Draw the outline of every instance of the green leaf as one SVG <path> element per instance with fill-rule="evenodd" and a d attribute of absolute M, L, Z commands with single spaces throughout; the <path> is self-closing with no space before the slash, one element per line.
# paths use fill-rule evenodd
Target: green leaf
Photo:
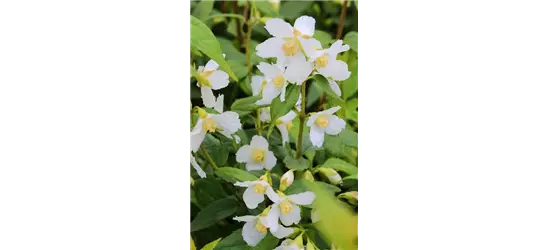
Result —
<path fill-rule="evenodd" d="M 344 44 L 348 44 L 351 48 L 353 50 L 358 53 L 358 33 L 355 31 L 350 31 L 352 32 L 348 32 L 344 37 L 343 42 Z"/>
<path fill-rule="evenodd" d="M 227 197 L 227 193 L 224 190 L 219 181 L 215 179 L 208 176 L 208 178 L 200 179 L 196 180 L 193 189 L 195 193 L 195 197 L 198 203 L 203 207 L 207 206 L 213 202 L 220 199 Z"/>
<path fill-rule="evenodd" d="M 318 74 L 314 76 L 313 77 L 314 82 L 322 91 L 326 92 L 327 95 L 331 97 L 331 99 L 335 101 L 335 103 L 343 108 L 345 107 L 345 101 L 338 96 L 332 89 L 329 85 L 327 79 L 323 76 L 319 74 Z"/>
<path fill-rule="evenodd" d="M 345 110 L 346 112 L 346 118 L 353 121 L 358 122 L 358 110 L 357 112 L 358 104 L 358 99 L 354 98 L 356 99 L 349 100 L 347 101 L 347 105 Z"/>
<path fill-rule="evenodd" d="M 330 33 L 320 30 L 315 30 L 313 37 L 314 38 L 318 40 L 321 44 L 323 48 L 328 48 L 332 42 L 332 37 Z"/>
<path fill-rule="evenodd" d="M 304 180 L 302 179 L 300 180 L 296 180 L 283 192 L 287 195 L 295 194 L 304 192 L 309 191 L 313 191 L 306 183 L 311 181 Z M 338 193 L 342 190 L 336 186 L 326 183 L 318 181 L 314 182 L 325 191 L 332 194 Z"/>
<path fill-rule="evenodd" d="M 222 238 L 218 238 L 218 239 L 209 243 L 202 248 L 200 249 L 203 250 L 213 250 L 214 248 Z"/>
<path fill-rule="evenodd" d="M 237 181 L 253 181 L 257 179 L 257 177 L 247 171 L 241 169 L 230 167 L 222 167 L 215 170 L 216 175 L 223 179 L 224 180 L 233 183 Z"/>
<path fill-rule="evenodd" d="M 275 125 L 278 118 L 282 116 L 287 114 L 295 105 L 299 97 L 300 87 L 294 84 L 290 84 L 286 90 L 285 102 L 281 102 L 279 97 L 276 97 L 272 102 L 270 107 L 271 121 L 269 128 L 270 130 Z"/>
<path fill-rule="evenodd" d="M 357 57 L 356 53 L 351 51 L 350 53 L 349 51 L 349 57 L 347 61 L 349 69 L 351 72 L 351 76 L 346 80 L 342 83 L 342 90 L 344 99 L 348 99 L 348 98 L 353 96 L 358 90 L 358 66 Z"/>
<path fill-rule="evenodd" d="M 320 167 L 331 168 L 338 171 L 344 172 L 350 175 L 357 174 L 358 170 L 357 166 L 356 166 L 338 158 L 330 158 Z"/>
<path fill-rule="evenodd" d="M 341 179 L 344 180 L 358 180 L 358 173 L 356 174 L 350 175 L 343 178 Z"/>
<path fill-rule="evenodd" d="M 339 135 L 343 144 L 344 145 L 352 147 L 358 148 L 358 133 L 354 131 L 349 129 L 344 129 Z"/>
<path fill-rule="evenodd" d="M 275 248 L 278 244 L 279 240 L 273 236 L 269 233 L 254 247 L 249 247 L 242 237 L 242 229 L 238 229 L 228 236 L 222 240 L 215 246 L 214 250 L 271 250 Z"/>
<path fill-rule="evenodd" d="M 281 4 L 279 12 L 281 16 L 291 19 L 294 19 L 301 15 L 304 12 L 309 9 L 313 1 L 282 1 Z"/>
<path fill-rule="evenodd" d="M 221 69 L 222 69 L 228 73 L 230 77 L 237 81 L 238 79 L 231 69 L 229 65 L 223 57 L 220 45 L 216 38 L 210 29 L 201 21 L 197 18 L 191 15 L 191 44 L 196 48 L 220 65 Z"/>
<path fill-rule="evenodd" d="M 203 146 L 205 147 L 209 154 L 212 158 L 214 162 L 218 167 L 223 166 L 226 164 L 228 158 L 229 152 L 227 147 L 218 139 L 214 136 L 208 133 L 205 137 Z"/>
<path fill-rule="evenodd" d="M 241 79 L 247 76 L 247 67 L 241 61 L 235 60 L 227 60 L 227 62 L 238 78 L 239 79 Z"/>
<path fill-rule="evenodd" d="M 254 3 L 257 9 L 264 14 L 271 17 L 276 17 L 278 16 L 278 12 L 274 10 L 273 6 L 267 1 L 254 1 Z"/>
<path fill-rule="evenodd" d="M 207 20 L 213 8 L 215 1 L 211 0 L 202 0 L 193 11 L 192 15 L 198 17 L 200 20 L 205 21 Z"/>
<path fill-rule="evenodd" d="M 197 231 L 206 228 L 215 224 L 219 222 L 219 221 L 232 215 L 237 211 L 238 207 L 238 201 L 233 197 L 228 197 L 223 199 L 215 201 L 208 206 L 201 210 L 196 217 L 191 223 L 191 232 Z"/>
<path fill-rule="evenodd" d="M 238 110 L 241 111 L 255 111 L 257 108 L 266 106 L 268 105 L 257 105 L 254 103 L 262 98 L 261 94 L 256 96 L 252 96 L 235 100 L 235 101 L 231 106 L 231 110 L 234 111 Z"/>
<path fill-rule="evenodd" d="M 308 169 L 309 165 L 309 161 L 301 157 L 299 159 L 295 159 L 295 158 L 289 155 L 285 157 L 283 161 L 287 168 L 295 170 L 303 170 Z"/>

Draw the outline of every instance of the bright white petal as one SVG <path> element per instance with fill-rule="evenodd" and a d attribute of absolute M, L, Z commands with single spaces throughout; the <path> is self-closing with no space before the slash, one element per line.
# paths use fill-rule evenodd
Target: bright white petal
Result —
<path fill-rule="evenodd" d="M 270 170 L 276 165 L 276 162 L 277 160 L 272 151 L 267 151 L 265 155 L 264 165 L 265 169 Z"/>
<path fill-rule="evenodd" d="M 204 106 L 210 108 L 211 108 L 215 106 L 215 97 L 211 88 L 206 86 L 201 86 L 201 94 Z"/>
<path fill-rule="evenodd" d="M 268 39 L 262 43 L 257 45 L 256 48 L 256 52 L 257 56 L 264 58 L 267 58 L 284 56 L 284 53 L 282 49 L 282 45 L 286 42 L 283 39 L 274 37 Z"/>
<path fill-rule="evenodd" d="M 336 135 L 338 134 L 345 128 L 346 124 L 344 120 L 334 115 L 331 115 L 328 119 L 328 126 L 324 128 L 325 133 L 331 135 Z"/>
<path fill-rule="evenodd" d="M 233 220 L 239 221 L 242 222 L 249 222 L 255 220 L 256 220 L 256 216 L 248 215 L 244 216 L 238 216 L 233 218 Z"/>
<path fill-rule="evenodd" d="M 218 70 L 217 70 L 213 72 L 208 76 L 208 80 L 212 86 L 212 89 L 217 90 L 224 88 L 229 85 L 229 76 L 226 72 Z"/>
<path fill-rule="evenodd" d="M 274 203 L 276 203 L 280 201 L 280 197 L 276 194 L 271 186 L 267 186 L 266 189 L 266 194 L 269 199 Z"/>
<path fill-rule="evenodd" d="M 280 215 L 280 219 L 283 225 L 288 226 L 292 226 L 290 225 L 299 223 L 301 218 L 300 215 L 300 209 L 298 205 L 292 204 L 292 210 L 289 214 L 285 215 L 282 212 Z"/>
<path fill-rule="evenodd" d="M 342 81 L 347 79 L 350 77 L 351 73 L 348 69 L 348 65 L 344 62 L 340 60 L 335 60 L 332 58 L 330 58 L 326 67 L 317 67 L 317 71 L 322 75 L 328 78 L 328 77 L 332 77 L 334 80 L 338 81 Z"/>
<path fill-rule="evenodd" d="M 215 110 L 220 113 L 224 112 L 223 111 L 224 99 L 224 95 L 219 95 L 217 99 L 214 106 L 214 110 Z"/>
<path fill-rule="evenodd" d="M 260 94 L 262 85 L 264 78 L 260 76 L 256 75 L 255 75 L 251 77 L 253 78 L 252 79 L 251 86 L 253 95 L 255 96 L 259 94 Z"/>
<path fill-rule="evenodd" d="M 220 66 L 213 60 L 209 60 L 203 69 L 204 71 L 208 71 L 217 70 L 217 68 Z"/>
<path fill-rule="evenodd" d="M 244 192 L 243 195 L 243 199 L 247 207 L 251 209 L 255 209 L 260 203 L 264 201 L 264 194 L 259 194 L 254 191 L 254 187 L 253 186 L 249 186 Z"/>
<path fill-rule="evenodd" d="M 343 41 L 341 40 L 339 40 L 332 44 L 330 48 L 326 50 L 326 54 L 327 53 L 331 56 L 336 57 L 339 53 L 347 51 L 350 48 L 349 45 L 343 45 Z"/>
<path fill-rule="evenodd" d="M 280 68 L 274 65 L 268 63 L 262 62 L 260 62 L 258 66 L 257 64 L 257 68 L 268 78 L 274 78 L 283 72 Z"/>
<path fill-rule="evenodd" d="M 203 72 L 204 70 L 204 66 L 199 66 L 197 70 L 197 72 Z"/>
<path fill-rule="evenodd" d="M 195 170 L 196 170 L 198 175 L 202 178 L 206 178 L 206 174 L 198 164 L 196 160 L 192 154 L 191 155 L 191 164 Z"/>
<path fill-rule="evenodd" d="M 246 164 L 246 168 L 248 171 L 257 170 L 262 170 L 263 168 L 264 167 L 260 164 L 258 164 L 254 162 L 247 162 Z"/>
<path fill-rule="evenodd" d="M 323 129 L 316 125 L 314 125 L 310 127 L 310 134 L 309 134 L 312 145 L 316 146 L 317 147 L 322 147 L 324 139 L 324 133 Z"/>
<path fill-rule="evenodd" d="M 205 131 L 200 130 L 198 133 L 192 134 L 191 135 L 191 148 L 193 152 L 197 152 L 204 139 L 206 134 Z"/>
<path fill-rule="evenodd" d="M 280 90 L 281 91 L 280 94 L 280 98 L 281 102 L 284 102 L 285 101 L 286 89 L 288 84 L 286 81 L 283 86 Z"/>
<path fill-rule="evenodd" d="M 254 183 L 249 181 L 242 182 L 238 182 L 238 181 L 233 185 L 241 187 L 248 187 Z"/>
<path fill-rule="evenodd" d="M 270 229 L 274 231 L 278 230 L 278 226 L 279 224 L 278 222 L 280 214 L 279 205 L 278 203 L 274 203 L 271 208 L 266 218 L 268 225 L 267 225 Z"/>
<path fill-rule="evenodd" d="M 259 100 L 255 103 L 258 105 L 271 104 L 272 100 L 281 93 L 281 89 L 276 88 L 272 82 L 268 82 L 265 87 L 262 93 L 262 99 Z"/>
<path fill-rule="evenodd" d="M 273 18 L 268 20 L 265 24 L 265 28 L 272 36 L 279 37 L 292 37 L 293 35 L 293 29 L 291 25 L 283 20 L 279 18 Z"/>
<path fill-rule="evenodd" d="M 284 238 L 293 233 L 294 230 L 291 228 L 287 228 L 281 225 L 279 225 L 277 230 L 276 231 L 270 230 L 273 235 L 279 239 L 280 239 Z"/>
<path fill-rule="evenodd" d="M 270 121 L 270 112 L 269 107 L 265 107 L 267 108 L 261 108 L 260 113 L 260 119 L 262 122 L 266 122 Z"/>
<path fill-rule="evenodd" d="M 336 94 L 336 95 L 341 96 L 341 91 L 339 86 L 336 81 L 335 81 L 330 78 L 326 79 L 328 80 L 329 85 L 331 88 Z"/>
<path fill-rule="evenodd" d="M 283 116 L 278 119 L 280 119 L 285 123 L 287 123 L 291 121 L 296 117 L 296 113 L 293 111 L 289 111 L 288 113 Z"/>
<path fill-rule="evenodd" d="M 281 134 L 283 142 L 284 143 L 289 142 L 289 132 L 285 124 L 281 124 L 276 126 L 279 130 Z"/>
<path fill-rule="evenodd" d="M 319 56 L 319 50 L 322 50 L 322 46 L 320 42 L 314 38 L 305 39 L 305 38 L 300 37 L 298 38 L 304 51 L 306 56 L 311 58 L 313 59 L 317 57 L 315 56 Z"/>
<path fill-rule="evenodd" d="M 331 115 L 338 111 L 341 107 L 339 106 L 335 106 L 321 112 L 322 114 L 327 115 Z"/>
<path fill-rule="evenodd" d="M 299 85 L 304 82 L 311 73 L 314 67 L 312 63 L 307 61 L 303 55 L 302 55 L 298 57 L 297 57 L 290 63 L 286 69 L 285 73 L 285 77 L 288 82 L 294 83 Z"/>
<path fill-rule="evenodd" d="M 264 236 L 260 232 L 255 229 L 257 221 L 253 219 L 253 221 L 248 222 L 243 226 L 242 233 L 243 238 L 246 243 L 250 246 L 256 246 L 261 240 Z"/>
<path fill-rule="evenodd" d="M 311 126 L 313 125 L 320 114 L 322 114 L 322 112 L 317 112 L 310 116 L 306 122 L 306 125 L 310 127 Z"/>
<path fill-rule="evenodd" d="M 308 191 L 301 193 L 292 195 L 288 195 L 288 199 L 294 203 L 300 205 L 309 205 L 313 202 L 315 198 L 315 194 L 312 192 Z"/>
<path fill-rule="evenodd" d="M 266 150 L 268 150 L 268 146 L 269 146 L 268 142 L 263 136 L 255 135 L 254 135 L 251 140 L 250 145 L 253 148 L 261 149 Z"/>
<path fill-rule="evenodd" d="M 314 34 L 315 28 L 315 19 L 311 17 L 307 16 L 302 16 L 295 20 L 294 27 L 295 28 L 300 31 L 303 35 L 307 35 L 311 36 Z"/>
<path fill-rule="evenodd" d="M 234 133 L 240 129 L 242 125 L 241 125 L 239 117 L 237 113 L 232 111 L 228 111 L 226 112 L 221 113 L 223 114 L 216 115 L 212 115 L 212 118 L 217 125 L 218 125 L 218 130 L 220 126 L 225 132 L 226 132 L 230 134 Z"/>
<path fill-rule="evenodd" d="M 249 145 L 244 145 L 237 151 L 236 156 L 237 163 L 238 162 L 243 163 L 248 161 L 249 157 L 250 159 L 252 149 L 251 148 Z"/>

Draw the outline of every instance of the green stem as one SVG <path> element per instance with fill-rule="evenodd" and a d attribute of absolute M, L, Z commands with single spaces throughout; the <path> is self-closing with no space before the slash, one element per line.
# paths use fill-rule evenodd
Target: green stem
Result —
<path fill-rule="evenodd" d="M 302 83 L 301 88 L 302 101 L 301 104 L 301 112 L 299 116 L 300 121 L 299 128 L 298 139 L 295 158 L 298 159 L 300 158 L 302 151 L 303 129 L 305 121 L 306 113 L 305 108 L 306 110 L 306 81 Z"/>
<path fill-rule="evenodd" d="M 245 21 L 245 20 L 244 16 L 243 16 L 239 14 L 223 13 L 225 14 L 219 14 L 213 15 L 207 18 L 206 20 L 212 19 L 218 17 L 231 17 L 240 19 L 244 21 Z"/>
<path fill-rule="evenodd" d="M 205 147 L 203 146 L 205 145 L 202 145 L 200 146 L 207 159 L 214 169 L 218 168 L 217 167 L 212 158 Z"/>
<path fill-rule="evenodd" d="M 261 120 L 260 115 L 261 117 L 261 109 L 257 109 L 257 110 L 256 114 L 257 112 L 256 124 L 256 128 L 259 136 L 260 134 L 261 136 L 262 131 L 262 127 Z"/>

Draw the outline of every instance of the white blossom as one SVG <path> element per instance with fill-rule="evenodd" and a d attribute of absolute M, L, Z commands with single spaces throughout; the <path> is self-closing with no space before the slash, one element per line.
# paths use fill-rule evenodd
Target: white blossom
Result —
<path fill-rule="evenodd" d="M 247 170 L 259 170 L 263 169 L 270 170 L 276 165 L 277 160 L 273 152 L 268 150 L 269 145 L 266 139 L 261 136 L 256 135 L 252 137 L 250 145 L 244 145 L 237 151 L 236 156 L 236 161 L 242 163 L 246 163 Z"/>
<path fill-rule="evenodd" d="M 281 193 L 275 197 L 269 197 L 273 202 L 272 208 L 267 216 L 267 223 L 272 229 L 276 231 L 278 226 L 279 218 L 283 225 L 288 226 L 299 223 L 301 218 L 300 213 L 300 207 L 297 205 L 308 205 L 312 203 L 315 198 L 315 193 L 308 191 L 306 192 L 300 193 L 286 196 Z"/>
<path fill-rule="evenodd" d="M 337 106 L 314 114 L 309 117 L 306 123 L 310 128 L 309 136 L 312 144 L 317 147 L 322 147 L 324 140 L 324 133 L 331 135 L 337 135 L 345 128 L 346 124 L 344 120 L 333 114 L 341 107 Z"/>
<path fill-rule="evenodd" d="M 277 247 L 273 250 L 303 250 L 304 248 L 299 246 L 298 242 L 295 241 L 291 239 L 286 239 Z"/>
<path fill-rule="evenodd" d="M 293 170 L 290 170 L 283 174 L 280 181 L 279 191 L 283 191 L 293 183 L 294 179 L 294 175 Z"/>
<path fill-rule="evenodd" d="M 267 181 L 261 179 L 254 181 L 237 182 L 233 185 L 241 187 L 247 187 L 243 195 L 243 199 L 247 207 L 251 209 L 255 209 L 260 203 L 264 201 L 264 196 L 266 195 L 271 198 L 271 197 L 276 198 L 276 194 Z"/>
<path fill-rule="evenodd" d="M 270 122 L 271 117 L 270 114 L 270 107 L 260 108 L 260 121 L 263 122 Z"/>
<path fill-rule="evenodd" d="M 206 133 L 218 132 L 222 134 L 232 140 L 232 134 L 239 130 L 242 126 L 238 115 L 236 112 L 230 111 L 223 112 L 220 114 L 212 114 L 208 113 L 204 110 L 199 108 L 199 119 L 195 125 L 191 132 L 191 148 L 193 152 L 197 152 L 205 137 Z"/>
<path fill-rule="evenodd" d="M 255 216 L 251 215 L 235 217 L 232 219 L 243 222 L 246 222 L 243 227 L 242 231 L 242 235 L 245 242 L 250 246 L 255 246 L 264 238 L 266 234 L 269 228 L 271 232 L 275 237 L 281 239 L 293 233 L 293 229 L 284 227 L 281 225 L 279 225 L 278 230 L 274 231 L 266 225 L 266 216 L 262 214 Z"/>
<path fill-rule="evenodd" d="M 227 73 L 221 70 L 217 70 L 219 66 L 215 61 L 211 60 L 204 66 L 199 66 L 196 76 L 197 80 L 197 85 L 201 91 L 201 96 L 205 107 L 213 108 L 216 104 L 216 100 L 212 90 L 218 90 L 228 86 L 229 81 L 229 77 Z"/>
<path fill-rule="evenodd" d="M 296 117 L 296 113 L 293 111 L 289 111 L 287 114 L 277 119 L 276 126 L 280 132 L 282 137 L 283 143 L 289 142 L 289 131 L 292 129 L 293 125 L 292 120 Z"/>
<path fill-rule="evenodd" d="M 337 59 L 337 54 L 345 51 L 349 50 L 349 45 L 343 45 L 342 40 L 338 40 L 327 49 L 323 50 L 316 50 L 311 57 L 311 60 L 314 61 L 315 68 L 318 73 L 329 79 L 340 81 L 345 80 L 350 77 L 351 73 L 348 69 L 348 65 L 343 61 Z"/>
<path fill-rule="evenodd" d="M 206 174 L 203 170 L 199 165 L 196 160 L 194 156 L 191 153 L 191 163 L 192 167 L 196 170 L 197 174 L 202 178 L 206 178 Z"/>

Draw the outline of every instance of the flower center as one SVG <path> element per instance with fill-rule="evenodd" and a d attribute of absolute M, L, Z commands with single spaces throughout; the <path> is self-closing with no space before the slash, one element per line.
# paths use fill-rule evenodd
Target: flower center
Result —
<path fill-rule="evenodd" d="M 293 207 L 291 203 L 287 200 L 285 200 L 281 202 L 280 205 L 279 204 L 281 210 L 284 215 L 287 215 L 293 211 Z"/>
<path fill-rule="evenodd" d="M 276 88 L 280 88 L 282 87 L 285 80 L 284 76 L 281 74 L 277 75 L 273 80 L 273 82 Z"/>
<path fill-rule="evenodd" d="M 286 42 L 282 45 L 282 49 L 285 55 L 288 56 L 292 56 L 296 55 L 300 48 L 299 41 L 296 39 L 294 38 Z"/>
<path fill-rule="evenodd" d="M 293 128 L 293 123 L 292 122 L 288 122 L 286 125 L 286 127 L 289 131 L 290 130 Z"/>
<path fill-rule="evenodd" d="M 265 153 L 264 150 L 258 149 L 254 149 L 252 155 L 253 160 L 257 162 L 258 163 L 263 161 Z"/>
<path fill-rule="evenodd" d="M 327 127 L 329 122 L 328 121 L 328 117 L 325 115 L 319 115 L 316 120 L 315 123 L 317 125 L 322 128 L 323 128 Z"/>
<path fill-rule="evenodd" d="M 294 28 L 293 31 L 294 36 L 301 36 L 302 34 L 300 31 Z"/>
<path fill-rule="evenodd" d="M 211 84 L 207 78 L 214 72 L 211 70 L 209 71 L 205 71 L 198 73 L 197 78 L 198 83 L 201 85 L 211 87 Z"/>
<path fill-rule="evenodd" d="M 265 191 L 265 187 L 263 185 L 259 184 L 255 184 L 254 187 L 254 191 L 259 194 L 263 194 Z"/>
<path fill-rule="evenodd" d="M 267 231 L 267 227 L 263 225 L 260 221 L 261 220 L 257 220 L 256 227 L 255 227 L 257 231 L 263 234 L 264 233 Z"/>
<path fill-rule="evenodd" d="M 203 130 L 207 132 L 215 132 L 217 125 L 211 118 L 205 118 L 202 125 Z"/>
<path fill-rule="evenodd" d="M 325 67 L 328 63 L 328 55 L 325 54 L 319 57 L 315 60 L 316 64 L 320 67 Z"/>
<path fill-rule="evenodd" d="M 204 110 L 200 108 L 198 108 L 198 114 L 200 118 L 205 119 L 208 115 L 208 113 Z"/>

